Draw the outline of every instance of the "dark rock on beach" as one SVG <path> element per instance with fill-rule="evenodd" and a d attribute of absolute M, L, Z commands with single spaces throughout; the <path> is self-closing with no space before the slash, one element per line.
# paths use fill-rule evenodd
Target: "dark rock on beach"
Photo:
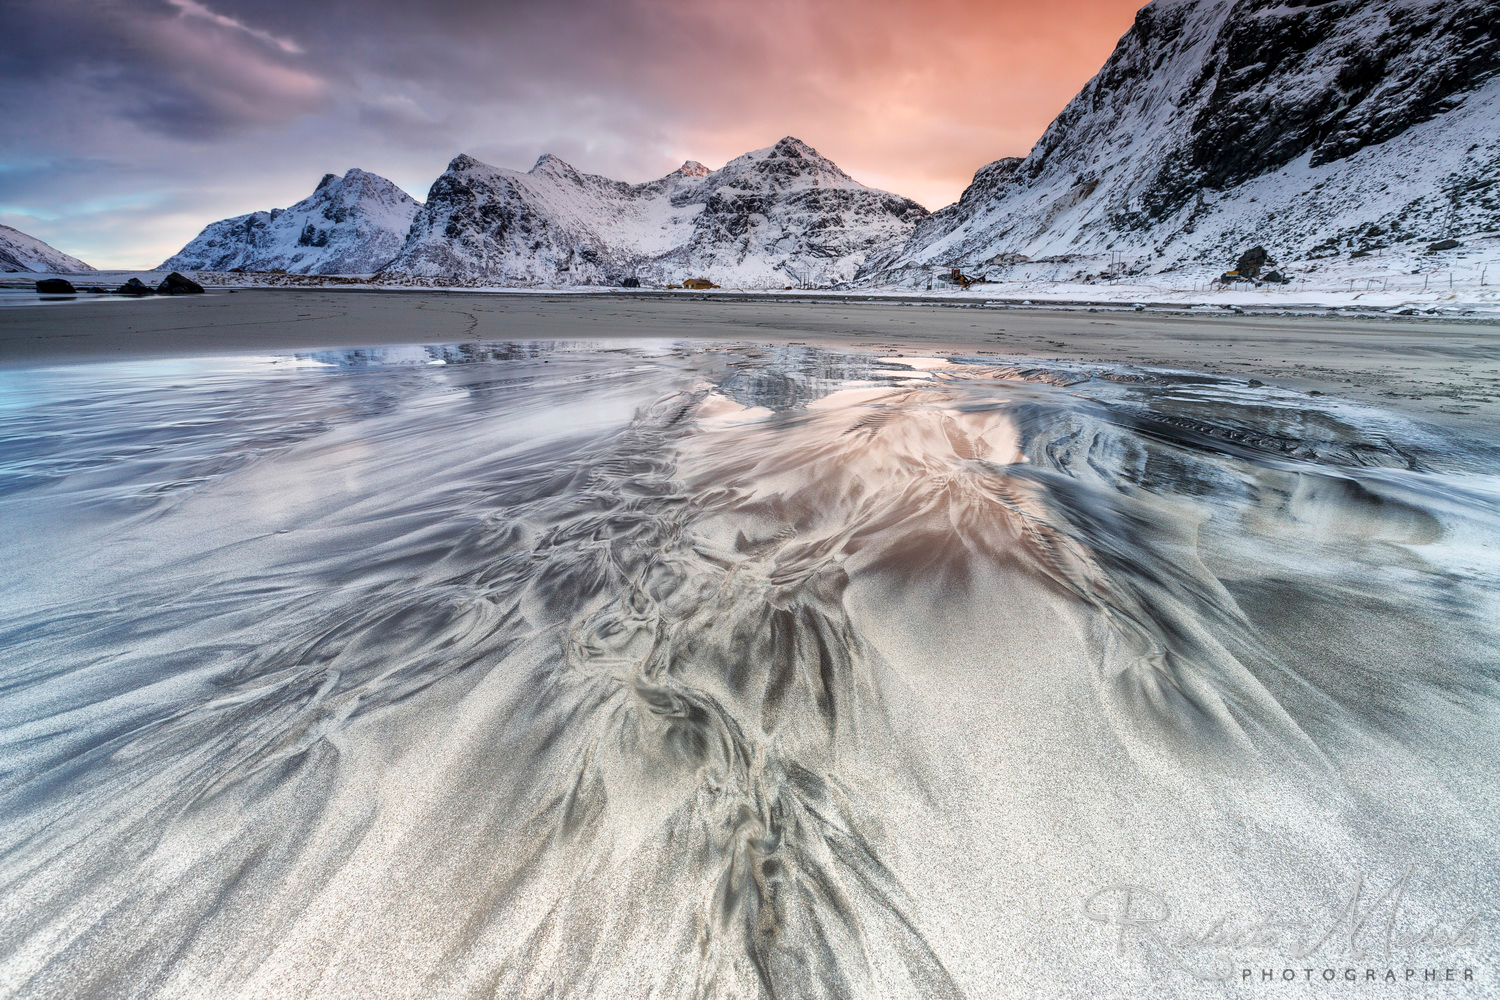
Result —
<path fill-rule="evenodd" d="M 187 278 L 178 272 L 174 271 L 165 277 L 157 287 L 156 293 L 166 295 L 191 294 L 204 294 L 204 288 L 196 282 Z"/>

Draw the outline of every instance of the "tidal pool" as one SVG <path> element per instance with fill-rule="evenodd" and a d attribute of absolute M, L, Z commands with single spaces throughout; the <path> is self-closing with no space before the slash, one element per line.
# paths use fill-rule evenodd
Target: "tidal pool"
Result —
<path fill-rule="evenodd" d="M 1188 372 L 977 357 L 887 357 L 797 346 L 620 341 L 505 343 L 9 370 L 0 383 L 0 995 L 22 997 L 1068 997 L 1241 995 L 1245 970 L 1319 969 L 1277 993 L 1325 995 L 1320 971 L 1466 970 L 1494 986 L 1500 851 L 1496 452 L 1368 407 Z"/>

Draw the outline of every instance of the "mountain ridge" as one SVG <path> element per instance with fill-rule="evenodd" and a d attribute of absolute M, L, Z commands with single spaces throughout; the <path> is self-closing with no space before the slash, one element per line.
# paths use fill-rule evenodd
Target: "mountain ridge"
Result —
<path fill-rule="evenodd" d="M 1493 0 L 1156 0 L 1142 9 L 1105 64 L 1056 118 L 1026 157 L 1003 157 L 982 166 L 956 203 L 930 213 L 909 199 L 862 185 L 812 147 L 791 135 L 712 170 L 692 159 L 662 178 L 635 184 L 587 173 L 546 152 L 525 172 L 491 165 L 461 152 L 434 181 L 424 204 L 409 200 L 407 225 L 391 224 L 377 253 L 364 254 L 359 272 L 473 283 L 536 285 L 618 283 L 630 277 L 657 284 L 698 276 L 743 286 L 930 284 L 935 270 L 957 266 L 998 279 L 1087 279 L 1104 273 L 1145 275 L 1205 264 L 1228 268 L 1246 248 L 1264 243 L 1275 257 L 1303 262 L 1395 249 L 1403 253 L 1500 228 L 1500 6 Z M 296 207 L 218 222 L 164 266 L 349 272 L 348 259 L 306 251 L 306 243 L 339 242 L 322 229 L 292 228 L 298 252 L 233 255 L 235 245 L 254 243 L 255 231 L 291 226 L 279 212 L 303 211 L 316 194 Z"/>
<path fill-rule="evenodd" d="M 95 271 L 95 268 L 78 259 L 60 251 L 38 238 L 8 226 L 0 225 L 0 271 L 9 272 L 54 273 L 85 273 Z"/>
<path fill-rule="evenodd" d="M 543 154 L 527 173 L 490 165 L 462 153 L 434 183 L 400 254 L 385 269 L 385 273 L 518 283 L 616 283 L 629 275 L 660 283 L 701 274 L 736 283 L 788 284 L 815 274 L 826 282 L 850 280 L 870 250 L 899 238 L 927 211 L 911 200 L 862 185 L 806 143 L 789 136 L 770 146 L 743 154 L 714 171 L 692 159 L 660 179 L 634 184 L 582 172 L 552 154 Z"/>
<path fill-rule="evenodd" d="M 1311 258 L 1436 240 L 1462 232 L 1500 228 L 1500 191 L 1458 200 L 1450 192 L 1483 188 L 1499 173 L 1500 41 L 1494 0 L 1157 0 L 1141 10 L 1100 72 L 1072 100 L 1025 158 L 996 161 L 981 168 L 960 201 L 928 216 L 904 243 L 875 253 L 860 275 L 862 283 L 918 282 L 936 266 L 960 266 L 1009 277 L 1033 260 L 1076 261 L 1080 272 L 1123 258 L 1144 272 L 1212 260 L 1229 261 L 1249 244 L 1272 242 L 1284 256 Z"/>

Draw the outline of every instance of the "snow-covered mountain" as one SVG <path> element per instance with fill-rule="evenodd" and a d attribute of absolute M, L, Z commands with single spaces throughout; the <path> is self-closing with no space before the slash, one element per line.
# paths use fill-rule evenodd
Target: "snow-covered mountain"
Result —
<path fill-rule="evenodd" d="M 386 269 L 386 273 L 517 283 L 608 283 L 633 274 L 652 283 L 702 276 L 724 285 L 784 285 L 805 280 L 824 283 L 850 279 L 872 249 L 901 240 L 927 212 L 914 201 L 861 185 L 805 143 L 789 137 L 767 148 L 748 153 L 713 171 L 692 160 L 662 179 L 634 185 L 580 172 L 553 155 L 543 155 L 529 172 L 493 167 L 461 154 L 436 181 L 401 253 Z"/>
<path fill-rule="evenodd" d="M 9 272 L 53 273 L 77 273 L 93 271 L 93 267 L 56 249 L 43 241 L 11 227 L 0 225 L 0 271 Z"/>
<path fill-rule="evenodd" d="M 1284 260 L 1327 257 L 1406 244 L 1419 253 L 1431 242 L 1500 229 L 1500 8 L 1496 0 L 1156 0 L 1142 10 L 1102 70 L 1065 109 L 1025 159 L 1001 159 L 982 168 L 960 201 L 927 217 L 904 244 L 887 248 L 870 261 L 860 278 L 874 282 L 922 280 L 934 266 L 962 266 L 1000 277 L 1020 277 L 1042 260 L 1061 261 L 1083 272 L 1110 263 L 1146 271 L 1211 261 L 1227 267 L 1246 248 L 1261 243 Z"/>
<path fill-rule="evenodd" d="M 366 274 L 375 272 L 396 256 L 421 205 L 386 178 L 353 168 L 342 177 L 327 173 L 311 196 L 288 208 L 256 212 L 209 224 L 192 242 L 160 266 L 162 270 L 243 270 L 255 272 L 278 270 L 303 274 Z"/>

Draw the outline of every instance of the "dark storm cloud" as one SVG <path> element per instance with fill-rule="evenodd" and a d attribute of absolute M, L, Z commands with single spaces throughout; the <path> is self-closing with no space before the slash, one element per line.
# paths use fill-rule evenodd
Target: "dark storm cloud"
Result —
<path fill-rule="evenodd" d="M 0 155 L 0 218 L 86 259 L 143 265 L 163 259 L 213 218 L 289 203 L 306 195 L 322 173 L 357 166 L 384 174 L 420 196 L 448 159 L 462 150 L 498 165 L 527 168 L 541 152 L 554 152 L 585 170 L 636 181 L 662 175 L 689 157 L 714 165 L 791 133 L 810 142 L 862 180 L 935 204 L 954 198 L 977 166 L 998 156 L 1025 152 L 1047 122 L 1105 57 L 1139 0 L 1056 0 L 1041 10 L 1029 0 L 761 0 L 569 0 L 497 3 L 377 0 L 21 0 L 7 5 L 0 57 L 0 109 L 6 116 L 6 144 Z"/>
<path fill-rule="evenodd" d="M 269 123 L 318 110 L 327 99 L 327 83 L 302 64 L 295 47 L 228 17 L 218 17 L 194 0 L 79 1 L 48 4 L 22 3 L 5 13 L 8 42 L 0 56 L 0 74 L 7 82 L 9 112 L 23 118 L 30 111 L 40 111 L 48 118 L 94 115 L 103 112 L 129 119 L 141 129 L 187 139 L 215 138 L 239 127 Z M 90 106 L 58 107 L 51 96 L 78 89 L 92 90 Z"/>

